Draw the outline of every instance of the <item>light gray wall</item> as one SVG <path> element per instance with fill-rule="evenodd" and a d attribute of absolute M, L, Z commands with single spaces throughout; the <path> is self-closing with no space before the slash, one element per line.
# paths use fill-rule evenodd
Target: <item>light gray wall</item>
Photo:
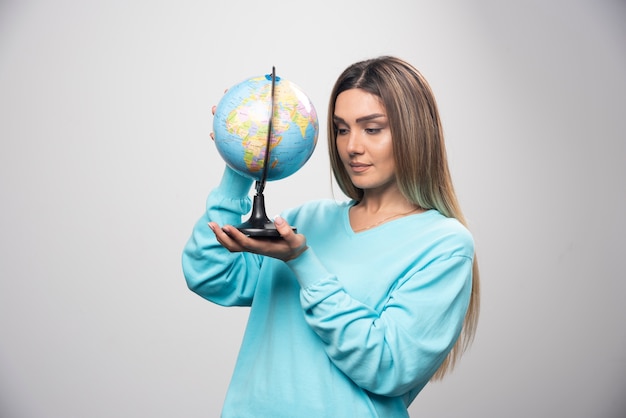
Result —
<path fill-rule="evenodd" d="M 482 270 L 483 306 L 478 339 L 454 374 L 446 381 L 429 386 L 410 408 L 413 417 L 518 417 L 623 418 L 626 414 L 626 377 L 625 182 L 626 12 L 623 0 L 525 1 L 289 1 L 152 1 L 5 0 L 0 5 L 0 415 L 7 418 L 128 417 L 212 417 L 218 415 L 241 338 L 247 310 L 216 307 L 187 291 L 180 269 L 180 253 L 210 189 L 218 182 L 223 166 L 208 136 L 211 129 L 210 106 L 219 100 L 224 89 L 249 76 L 267 73 L 274 64 L 280 76 L 293 80 L 308 92 L 324 121 L 330 87 L 341 70 L 354 61 L 383 54 L 399 55 L 417 65 L 430 81 L 438 98 L 446 129 L 450 161 L 458 193 L 476 238 Z M 324 133 L 308 165 L 291 178 L 269 184 L 266 193 L 270 215 L 308 199 L 332 196 Z"/>

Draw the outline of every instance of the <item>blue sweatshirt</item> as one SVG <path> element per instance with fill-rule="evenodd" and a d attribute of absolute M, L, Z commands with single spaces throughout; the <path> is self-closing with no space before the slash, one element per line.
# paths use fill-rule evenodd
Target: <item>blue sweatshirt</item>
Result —
<path fill-rule="evenodd" d="M 284 218 L 306 236 L 309 248 L 297 258 L 288 262 L 247 253 L 230 253 L 217 242 L 207 223 L 238 225 L 251 206 L 248 195 L 252 182 L 227 168 L 220 184 L 207 198 L 207 210 L 197 223 L 183 253 L 183 269 L 189 288 L 206 299 L 224 306 L 251 306 L 248 323 L 222 412 L 224 418 L 236 417 L 273 418 L 408 417 L 407 408 L 436 371 L 458 338 L 470 298 L 474 249 L 472 236 L 457 220 L 448 218 L 433 210 L 393 220 L 357 234 L 350 227 L 348 211 L 354 202 L 339 203 L 332 200 L 315 201 L 283 213 Z"/>

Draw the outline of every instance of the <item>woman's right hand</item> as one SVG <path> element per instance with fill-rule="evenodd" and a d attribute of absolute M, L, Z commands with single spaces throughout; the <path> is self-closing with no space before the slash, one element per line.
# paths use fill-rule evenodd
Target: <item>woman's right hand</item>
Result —
<path fill-rule="evenodd" d="M 217 106 L 215 105 L 213 105 L 211 109 L 212 115 L 214 116 L 216 112 Z M 210 136 L 213 141 L 215 140 L 214 133 L 212 132 L 211 131 Z M 224 94 L 229 90 L 227 89 L 225 89 L 224 92 Z"/>
<path fill-rule="evenodd" d="M 214 117 L 217 107 L 216 105 L 213 105 L 211 109 L 212 114 Z M 214 134 L 213 130 L 210 134 L 210 136 L 213 141 L 215 140 Z"/>

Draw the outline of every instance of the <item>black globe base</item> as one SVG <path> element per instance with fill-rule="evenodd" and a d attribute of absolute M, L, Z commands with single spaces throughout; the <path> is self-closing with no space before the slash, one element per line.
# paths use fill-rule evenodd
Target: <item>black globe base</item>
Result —
<path fill-rule="evenodd" d="M 246 235 L 255 238 L 278 239 L 283 239 L 276 228 L 275 224 L 267 217 L 265 208 L 264 197 L 263 193 L 257 193 L 253 199 L 253 205 L 251 214 L 248 220 L 237 226 L 237 229 Z M 292 227 L 293 232 L 297 232 L 296 228 Z"/>

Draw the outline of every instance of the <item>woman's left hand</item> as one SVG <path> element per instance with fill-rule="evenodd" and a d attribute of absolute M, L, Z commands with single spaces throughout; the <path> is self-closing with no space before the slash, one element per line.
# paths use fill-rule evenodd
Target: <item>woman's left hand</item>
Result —
<path fill-rule="evenodd" d="M 232 225 L 226 225 L 221 228 L 214 222 L 210 222 L 209 226 L 215 234 L 218 241 L 225 248 L 232 252 L 248 252 L 271 257 L 285 261 L 291 260 L 297 257 L 307 249 L 306 238 L 301 234 L 296 234 L 288 223 L 282 217 L 277 217 L 274 221 L 276 227 L 282 238 L 283 239 L 274 239 L 252 238 L 244 234 Z"/>

